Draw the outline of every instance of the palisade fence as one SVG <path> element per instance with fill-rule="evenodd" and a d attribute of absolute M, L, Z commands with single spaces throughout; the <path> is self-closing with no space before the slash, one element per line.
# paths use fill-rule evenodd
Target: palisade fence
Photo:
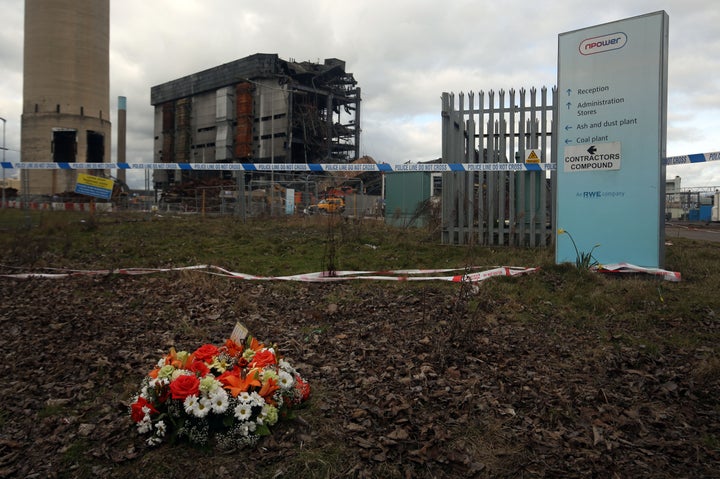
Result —
<path fill-rule="evenodd" d="M 442 209 L 442 243 L 447 244 L 469 244 L 527 246 L 551 246 L 554 237 L 553 196 L 552 191 L 556 176 L 552 170 L 530 171 L 508 168 L 504 171 L 443 172 Z M 537 89 L 524 90 L 494 91 L 464 94 L 442 93 L 442 155 L 444 163 L 523 163 L 529 149 L 540 149 L 540 163 L 551 163 L 551 151 L 557 151 L 552 143 L 557 138 L 553 107 L 557 104 L 557 88 L 553 87 L 550 93 L 544 86 L 538 95 Z"/>

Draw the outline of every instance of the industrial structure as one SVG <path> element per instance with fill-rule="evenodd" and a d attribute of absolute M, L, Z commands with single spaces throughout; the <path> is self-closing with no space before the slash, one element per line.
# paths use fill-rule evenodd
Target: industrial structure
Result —
<path fill-rule="evenodd" d="M 22 162 L 95 163 L 109 162 L 111 135 L 109 88 L 109 56 L 110 0 L 25 0 L 23 106 L 21 125 L 21 158 Z M 22 170 L 23 191 L 32 194 L 53 194 L 73 191 L 79 170 Z"/>
<path fill-rule="evenodd" d="M 360 90 L 352 74 L 345 71 L 345 61 L 327 58 L 323 63 L 284 61 L 275 54 L 255 54 L 244 58 L 152 87 L 151 102 L 155 109 L 154 144 L 154 162 L 189 163 L 346 163 L 359 158 L 360 114 Z M 224 174 L 218 171 L 158 170 L 154 172 L 155 188 L 162 189 L 190 180 L 217 177 Z"/>
<path fill-rule="evenodd" d="M 665 202 L 665 217 L 666 221 L 678 220 L 683 221 L 701 222 L 720 221 L 720 189 L 716 186 L 700 186 L 685 188 L 681 188 L 681 179 L 678 175 L 673 179 L 667 179 L 665 183 L 666 187 Z"/>

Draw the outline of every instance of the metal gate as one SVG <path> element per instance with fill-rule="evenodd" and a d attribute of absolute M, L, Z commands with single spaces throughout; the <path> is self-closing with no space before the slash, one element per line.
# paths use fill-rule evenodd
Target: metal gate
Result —
<path fill-rule="evenodd" d="M 447 244 L 466 244 L 532 246 L 548 246 L 552 244 L 554 227 L 552 186 L 555 181 L 554 171 L 526 171 L 522 169 L 502 168 L 502 171 L 443 172 L 442 207 L 442 243 Z M 444 163 L 523 163 L 530 149 L 540 149 L 540 163 L 551 163 L 551 151 L 556 151 L 552 141 L 557 138 L 554 119 L 554 107 L 557 103 L 557 89 L 543 87 L 538 98 L 538 91 L 534 88 L 527 90 L 500 90 L 497 95 L 492 90 L 487 93 L 487 105 L 484 92 L 463 94 L 446 93 L 442 94 L 442 155 Z"/>

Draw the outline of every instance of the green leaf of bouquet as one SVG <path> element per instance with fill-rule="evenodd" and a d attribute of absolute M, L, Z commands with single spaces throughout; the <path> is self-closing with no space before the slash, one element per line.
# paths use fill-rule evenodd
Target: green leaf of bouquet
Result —
<path fill-rule="evenodd" d="M 234 417 L 232 416 L 225 416 L 222 422 L 225 427 L 231 427 L 234 423 Z"/>
<path fill-rule="evenodd" d="M 255 434 L 259 436 L 265 436 L 270 435 L 270 430 L 268 426 L 263 424 L 264 425 L 257 426 L 256 431 L 255 429 Z"/>

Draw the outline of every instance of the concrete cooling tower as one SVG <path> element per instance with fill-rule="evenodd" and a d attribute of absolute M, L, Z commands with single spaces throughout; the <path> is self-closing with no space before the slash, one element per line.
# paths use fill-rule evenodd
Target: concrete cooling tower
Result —
<path fill-rule="evenodd" d="M 21 161 L 26 162 L 91 163 L 109 162 L 111 139 L 109 75 L 109 30 L 110 0 L 25 0 L 24 72 L 21 147 Z M 78 170 L 22 170 L 23 189 L 28 188 L 30 194 L 56 194 L 74 190 Z"/>

